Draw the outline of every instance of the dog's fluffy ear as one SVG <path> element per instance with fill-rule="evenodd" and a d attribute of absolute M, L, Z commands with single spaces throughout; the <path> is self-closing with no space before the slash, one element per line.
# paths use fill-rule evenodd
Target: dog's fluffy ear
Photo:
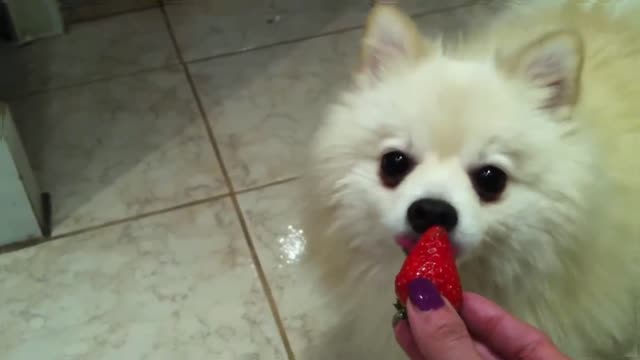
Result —
<path fill-rule="evenodd" d="M 540 108 L 556 111 L 571 110 L 578 100 L 580 87 L 580 78 L 583 61 L 583 44 L 580 35 L 571 31 L 556 31 L 543 36 L 525 46 L 511 55 L 505 56 L 498 55 L 498 65 L 510 75 L 525 81 L 535 89 L 541 90 L 538 98 Z"/>
<path fill-rule="evenodd" d="M 425 41 L 413 20 L 392 5 L 377 5 L 372 10 L 369 16 L 362 45 L 361 62 L 361 71 L 376 78 L 392 67 L 418 59 L 426 53 L 428 48 Z"/>

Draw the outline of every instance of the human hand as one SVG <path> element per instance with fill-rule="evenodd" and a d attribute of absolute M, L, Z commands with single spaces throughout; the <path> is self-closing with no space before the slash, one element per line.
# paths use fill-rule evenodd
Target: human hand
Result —
<path fill-rule="evenodd" d="M 430 281 L 423 279 L 413 280 L 409 287 L 410 301 L 407 305 L 408 320 L 403 320 L 394 325 L 396 340 L 411 360 L 514 360 L 571 360 L 558 350 L 548 337 L 533 327 L 515 318 L 495 304 L 479 295 L 465 292 L 463 306 L 459 315 L 447 301 L 444 300 Z"/>

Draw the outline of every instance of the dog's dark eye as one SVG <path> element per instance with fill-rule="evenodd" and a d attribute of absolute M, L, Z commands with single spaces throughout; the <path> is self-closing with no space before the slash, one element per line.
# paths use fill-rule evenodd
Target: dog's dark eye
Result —
<path fill-rule="evenodd" d="M 482 201 L 487 202 L 491 202 L 496 201 L 505 190 L 507 183 L 507 176 L 505 172 L 496 166 L 488 165 L 473 170 L 470 174 L 471 179 L 476 192 Z"/>
<path fill-rule="evenodd" d="M 392 151 L 382 155 L 380 163 L 380 177 L 383 184 L 388 187 L 396 187 L 413 168 L 415 164 L 413 159 L 408 155 L 400 151 Z"/>

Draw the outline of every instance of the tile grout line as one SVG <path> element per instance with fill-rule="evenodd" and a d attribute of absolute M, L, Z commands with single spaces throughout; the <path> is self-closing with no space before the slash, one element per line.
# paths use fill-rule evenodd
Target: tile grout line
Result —
<path fill-rule="evenodd" d="M 147 212 L 109 221 L 102 223 L 74 230 L 46 238 L 42 237 L 11 244 L 0 246 L 0 254 L 16 251 L 41 244 L 95 231 L 114 226 L 132 222 L 158 215 L 160 215 L 187 208 L 223 199 L 230 196 L 229 192 L 216 195 L 160 209 Z"/>
<path fill-rule="evenodd" d="M 286 184 L 298 180 L 301 176 L 292 176 L 286 178 L 255 186 L 246 188 L 241 190 L 237 190 L 230 193 L 237 195 L 241 195 L 250 192 L 262 190 L 271 187 Z"/>
<path fill-rule="evenodd" d="M 84 25 L 84 24 L 97 21 L 108 20 L 111 18 L 120 16 L 128 14 L 135 14 L 159 8 L 161 5 L 159 0 L 157 0 L 155 5 L 148 5 L 128 10 L 122 10 L 109 13 L 103 16 L 89 17 L 75 21 L 71 22 L 66 26 Z M 60 8 L 61 12 L 65 12 L 68 8 Z M 88 6 L 80 6 L 85 8 Z"/>
<path fill-rule="evenodd" d="M 239 50 L 234 50 L 218 54 L 195 58 L 191 60 L 175 59 L 175 62 L 144 68 L 120 74 L 113 74 L 82 81 L 45 88 L 30 90 L 0 100 L 5 101 L 15 101 L 34 96 L 50 93 L 56 91 L 61 91 L 89 85 L 96 83 L 105 82 L 143 74 L 166 69 L 184 64 L 194 64 L 229 57 L 236 56 L 247 53 L 299 43 L 330 36 L 334 36 L 364 29 L 364 24 L 359 24 L 334 30 L 287 40 L 283 40 Z M 480 4 L 480 0 L 474 0 L 462 4 L 435 10 L 428 10 L 411 14 L 411 18 L 418 19 L 432 15 L 445 13 L 453 10 L 462 9 Z M 157 9 L 163 13 L 165 23 L 169 21 L 163 5 L 149 8 L 141 11 Z M 175 35 L 170 33 L 171 41 L 175 42 Z"/>
<path fill-rule="evenodd" d="M 169 63 L 156 66 L 152 66 L 125 73 L 109 75 L 72 83 L 46 88 L 30 90 L 2 99 L 0 101 L 18 101 L 23 99 L 50 93 L 72 89 L 99 83 L 108 82 L 114 80 L 122 79 L 162 70 L 168 69 L 172 67 L 177 67 L 181 65 L 176 58 L 175 61 Z"/>
<path fill-rule="evenodd" d="M 42 237 L 31 239 L 24 241 L 0 246 L 0 254 L 18 251 L 52 241 L 55 241 L 82 234 L 132 222 L 159 215 L 167 214 L 172 212 L 220 200 L 232 196 L 229 191 L 224 193 L 215 195 L 163 208 L 108 221 L 70 231 L 60 234 L 47 237 Z M 298 175 L 250 187 L 237 191 L 233 194 L 239 195 L 265 189 L 271 187 L 289 183 L 299 179 Z"/>
<path fill-rule="evenodd" d="M 200 57 L 190 60 L 185 60 L 185 64 L 195 64 L 227 57 L 237 56 L 246 53 L 274 48 L 326 37 L 344 34 L 364 29 L 365 23 L 356 25 L 348 26 L 342 28 L 299 37 L 256 46 L 239 50 L 233 50 L 223 53 Z M 434 10 L 427 10 L 410 14 L 411 18 L 416 19 L 449 12 L 455 10 L 462 9 L 476 5 L 479 0 L 474 0 L 461 4 Z"/>
<path fill-rule="evenodd" d="M 285 351 L 289 360 L 296 360 L 276 302 L 262 265 L 255 247 L 245 218 L 242 211 L 228 171 L 222 157 L 220 149 L 216 140 L 205 109 L 194 81 L 188 65 L 185 61 L 175 35 L 165 5 L 160 8 L 164 16 L 164 21 L 172 41 L 197 105 L 199 112 L 219 166 L 230 194 L 229 195 L 240 224 L 241 229 L 250 252 L 251 257 L 275 322 Z"/>
<path fill-rule="evenodd" d="M 16 101 L 27 98 L 59 91 L 63 91 L 99 83 L 131 77 L 180 66 L 184 64 L 195 64 L 229 57 L 238 56 L 247 53 L 275 48 L 325 37 L 338 35 L 362 29 L 362 26 L 355 26 L 319 34 L 287 40 L 283 40 L 271 43 L 240 50 L 236 50 L 208 56 L 195 58 L 195 59 L 186 61 L 177 59 L 173 62 L 161 65 L 144 68 L 120 74 L 114 74 L 62 85 L 26 91 L 0 100 L 5 101 Z"/>

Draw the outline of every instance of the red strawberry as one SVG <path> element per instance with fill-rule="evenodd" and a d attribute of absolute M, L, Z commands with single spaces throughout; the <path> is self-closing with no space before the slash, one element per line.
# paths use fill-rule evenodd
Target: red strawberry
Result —
<path fill-rule="evenodd" d="M 446 230 L 441 227 L 432 227 L 425 232 L 406 258 L 402 267 L 395 280 L 395 290 L 398 301 L 396 305 L 400 316 L 406 317 L 404 309 L 408 296 L 408 286 L 411 281 L 418 278 L 425 278 L 432 282 L 443 296 L 459 311 L 462 304 L 462 289 L 457 269 L 455 263 L 455 256 Z"/>

